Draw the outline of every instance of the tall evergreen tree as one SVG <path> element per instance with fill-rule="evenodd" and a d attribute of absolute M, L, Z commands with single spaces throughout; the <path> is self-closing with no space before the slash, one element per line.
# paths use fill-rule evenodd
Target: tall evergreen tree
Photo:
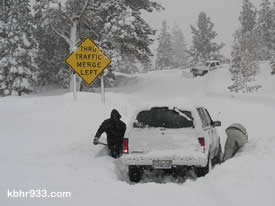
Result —
<path fill-rule="evenodd" d="M 8 16 L 7 13 L 8 15 L 8 10 L 10 9 L 13 4 L 13 1 L 15 0 L 0 0 L 0 15 L 1 13 L 0 18 L 1 20 L 5 20 L 6 21 Z"/>
<path fill-rule="evenodd" d="M 261 7 L 258 13 L 259 15 L 257 23 L 257 28 L 256 30 L 258 34 L 259 38 L 259 42 L 261 45 L 261 53 L 259 56 L 264 60 L 270 59 L 272 52 L 273 49 L 275 45 L 275 41 L 274 43 L 275 37 L 274 38 L 273 35 L 275 31 L 275 24 L 273 21 L 273 13 L 270 1 L 268 0 L 262 0 Z"/>
<path fill-rule="evenodd" d="M 254 29 L 256 25 L 257 11 L 255 7 L 250 1 L 251 0 L 243 0 L 242 10 L 240 14 L 239 20 L 241 24 L 241 32 L 243 33 L 252 32 Z"/>
<path fill-rule="evenodd" d="M 239 18 L 241 26 L 236 32 L 234 38 L 234 42 L 232 54 L 232 62 L 230 70 L 233 76 L 232 81 L 233 79 L 233 84 L 227 88 L 231 91 L 236 92 L 242 91 L 243 92 L 251 92 L 260 88 L 260 85 L 253 85 L 252 82 L 254 80 L 259 68 L 257 63 L 260 45 L 259 44 L 259 39 L 256 31 L 255 33 L 256 23 L 256 11 L 252 3 L 248 0 L 244 0 L 241 13 Z"/>
<path fill-rule="evenodd" d="M 68 45 L 63 38 L 59 37 L 56 33 L 52 31 L 49 20 L 48 16 L 51 10 L 50 5 L 55 2 L 52 0 L 36 0 L 33 6 L 35 25 L 36 23 L 35 33 L 35 37 L 38 44 L 38 48 L 37 57 L 34 59 L 39 69 L 39 73 L 38 78 L 39 85 L 46 85 L 52 83 L 57 83 L 63 87 L 68 88 L 69 86 L 70 75 L 70 71 L 64 63 L 64 58 L 68 55 L 69 51 Z"/>
<path fill-rule="evenodd" d="M 271 27 L 270 31 L 271 41 L 272 48 L 271 48 L 273 55 L 275 52 L 275 2 L 273 2 L 273 5 L 271 7 Z"/>
<path fill-rule="evenodd" d="M 136 61 L 137 61 L 135 57 L 136 56 L 126 55 L 121 57 L 120 63 L 118 67 L 118 71 L 119 71 L 123 73 L 129 73 L 127 74 L 135 73 L 139 72 L 139 68 Z"/>
<path fill-rule="evenodd" d="M 13 0 L 8 8 L 6 8 L 6 16 L 4 20 L 4 28 L 6 35 L 1 37 L 1 50 L 5 51 L 0 60 L 0 69 L 1 73 L 0 92 L 1 95 L 21 95 L 25 93 L 29 93 L 33 90 L 33 86 L 35 82 L 36 78 L 36 68 L 34 63 L 35 51 L 35 41 L 33 37 L 33 28 L 34 30 L 33 19 L 31 13 L 29 1 L 27 0 Z"/>
<path fill-rule="evenodd" d="M 7 39 L 8 35 L 7 26 L 7 22 L 8 18 L 7 17 L 8 11 L 9 11 L 11 6 L 11 2 L 9 1 L 1 0 L 0 3 L 0 9 L 1 13 L 0 18 L 0 63 L 1 65 L 3 61 L 5 56 L 7 55 L 7 51 L 6 48 L 8 48 L 8 43 Z M 8 68 L 5 68 L 0 66 L 0 96 L 7 95 L 8 95 L 8 89 L 7 91 L 8 83 L 7 85 Z"/>
<path fill-rule="evenodd" d="M 247 92 L 252 92 L 257 90 L 262 87 L 259 85 L 253 84 L 253 82 L 257 73 L 259 68 L 257 63 L 253 58 L 248 50 L 242 51 L 239 43 L 235 41 L 235 44 L 233 48 L 232 57 L 232 64 L 230 70 L 231 74 L 232 73 L 233 77 L 232 79 L 234 83 L 230 86 L 227 88 L 232 92 L 237 92 L 241 91 L 246 93 Z"/>
<path fill-rule="evenodd" d="M 157 70 L 170 69 L 174 66 L 173 63 L 173 57 L 172 53 L 173 47 L 171 37 L 171 35 L 168 30 L 168 26 L 166 21 L 163 21 L 160 33 L 158 37 L 158 45 L 156 57 L 155 68 Z"/>
<path fill-rule="evenodd" d="M 270 41 L 271 51 L 269 51 L 269 53 L 271 57 L 270 62 L 272 67 L 272 71 L 271 74 L 275 74 L 275 2 L 274 2 L 271 8 L 271 23 L 273 24 L 271 24 L 270 35 L 271 40 Z"/>
<path fill-rule="evenodd" d="M 145 73 L 153 70 L 153 66 L 151 60 L 142 64 L 142 72 L 144 72 Z"/>
<path fill-rule="evenodd" d="M 209 18 L 205 12 L 201 12 L 199 15 L 197 23 L 197 29 L 196 27 L 191 25 L 191 28 L 193 36 L 193 43 L 192 50 L 193 58 L 197 61 L 203 61 L 215 58 L 220 55 L 219 50 L 224 46 L 223 44 L 219 44 L 213 41 L 217 35 L 217 33 L 213 30 L 214 28 L 214 23 L 212 23 L 210 17 Z"/>
<path fill-rule="evenodd" d="M 240 30 L 236 32 L 236 36 L 235 36 L 240 42 L 242 52 L 248 50 L 251 54 L 251 59 L 252 57 L 254 61 L 255 60 L 261 59 L 262 54 L 262 46 L 260 40 L 260 36 L 257 30 L 256 24 L 257 20 L 257 10 L 253 4 L 248 0 L 243 0 L 242 10 L 241 11 L 239 19 L 241 25 Z"/>
<path fill-rule="evenodd" d="M 275 75 L 275 54 L 273 54 L 271 60 L 270 59 L 271 70 L 271 74 L 274 75 Z"/>
<path fill-rule="evenodd" d="M 185 66 L 187 63 L 187 49 L 184 36 L 182 31 L 176 24 L 173 28 L 172 33 L 172 47 L 173 63 L 176 67 Z"/>

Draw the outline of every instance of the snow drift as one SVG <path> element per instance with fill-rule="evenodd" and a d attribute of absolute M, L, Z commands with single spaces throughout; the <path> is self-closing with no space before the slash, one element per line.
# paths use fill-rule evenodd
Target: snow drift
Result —
<path fill-rule="evenodd" d="M 79 93 L 78 101 L 74 102 L 71 93 L 57 96 L 42 96 L 10 97 L 0 99 L 0 135 L 1 139 L 0 158 L 0 188 L 1 192 L 0 201 L 1 205 L 114 205 L 165 205 L 169 204 L 225 206 L 240 205 L 273 205 L 275 180 L 274 169 L 275 148 L 274 121 L 275 112 L 274 101 L 274 77 L 267 76 L 264 70 L 262 74 L 266 78 L 260 95 L 233 95 L 227 92 L 225 88 L 230 80 L 226 67 L 222 69 L 211 72 L 206 77 L 192 78 L 183 78 L 181 70 L 162 71 L 139 75 L 133 85 L 129 82 L 128 86 L 107 93 L 106 105 L 100 104 L 100 95 L 88 93 Z M 209 109 L 211 115 L 222 122 L 222 126 L 219 130 L 223 146 L 225 141 L 225 128 L 234 122 L 241 122 L 247 129 L 249 137 L 249 143 L 239 152 L 235 158 L 215 167 L 207 176 L 195 180 L 188 180 L 181 184 L 175 184 L 173 180 L 163 180 L 161 185 L 154 181 L 144 180 L 143 184 L 130 184 L 127 178 L 127 169 L 122 165 L 120 160 L 114 160 L 106 155 L 106 151 L 102 146 L 92 146 L 92 138 L 101 122 L 108 117 L 112 109 L 116 108 L 121 112 L 123 121 L 128 122 L 135 108 L 147 101 L 175 98 L 191 99 L 195 103 L 202 104 Z M 27 199 L 7 198 L 7 189 L 19 189 L 26 191 L 33 189 L 46 189 L 50 191 L 72 191 L 72 197 L 67 199 L 45 199 L 41 198 Z"/>

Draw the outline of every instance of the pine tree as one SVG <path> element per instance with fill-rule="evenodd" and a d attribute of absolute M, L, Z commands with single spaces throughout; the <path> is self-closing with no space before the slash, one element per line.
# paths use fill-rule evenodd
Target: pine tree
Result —
<path fill-rule="evenodd" d="M 275 52 L 275 2 L 274 2 L 271 8 L 271 27 L 270 31 L 271 41 L 270 43 L 272 48 L 271 49 L 271 53 L 274 54 Z"/>
<path fill-rule="evenodd" d="M 270 61 L 271 69 L 271 74 L 274 75 L 275 75 L 275 54 L 274 52 Z"/>
<path fill-rule="evenodd" d="M 257 11 L 254 5 L 248 0 L 243 0 L 242 10 L 240 14 L 239 20 L 241 24 L 241 32 L 243 33 L 252 32 L 254 29 L 256 25 Z"/>
<path fill-rule="evenodd" d="M 153 70 L 153 66 L 151 60 L 148 61 L 142 64 L 142 72 L 146 73 Z"/>
<path fill-rule="evenodd" d="M 0 0 L 0 12 L 1 16 L 0 14 L 0 19 L 6 22 L 8 13 L 8 11 L 11 7 L 13 4 L 13 0 Z"/>
<path fill-rule="evenodd" d="M 272 16 L 272 11 L 270 7 L 270 3 L 269 0 L 263 0 L 262 5 L 261 3 L 261 8 L 258 13 L 259 13 L 259 17 L 257 22 L 257 10 L 253 4 L 248 0 L 244 0 L 243 3 L 241 14 L 239 18 L 241 25 L 240 34 L 242 42 L 242 47 L 247 50 L 254 55 L 254 60 L 266 60 L 270 58 L 272 45 L 271 41 L 272 37 L 272 23 L 273 25 Z"/>
<path fill-rule="evenodd" d="M 232 79 L 234 83 L 230 86 L 227 88 L 232 92 L 238 92 L 243 89 L 245 88 L 245 84 L 243 80 L 243 76 L 241 72 L 242 61 L 241 46 L 239 42 L 235 36 L 235 41 L 233 47 L 233 49 L 231 54 L 232 58 L 230 71 L 233 76 Z"/>
<path fill-rule="evenodd" d="M 37 57 L 36 55 L 35 62 L 39 69 L 38 78 L 39 85 L 45 85 L 54 83 L 59 85 L 65 88 L 69 88 L 70 72 L 68 67 L 64 64 L 64 60 L 69 53 L 69 49 L 67 44 L 64 39 L 59 37 L 56 33 L 52 31 L 50 24 L 49 18 L 49 14 L 51 10 L 50 5 L 55 2 L 52 0 L 36 0 L 33 6 L 34 16 L 35 26 L 36 24 L 35 33 L 35 38 L 37 42 L 38 46 Z"/>
<path fill-rule="evenodd" d="M 271 74 L 274 75 L 275 73 L 275 2 L 274 2 L 271 8 L 271 20 L 272 24 L 270 30 L 269 29 L 271 37 L 270 44 L 272 48 L 271 49 L 270 53 L 271 59 L 270 58 L 271 70 Z"/>
<path fill-rule="evenodd" d="M 173 64 L 177 67 L 181 67 L 186 66 L 187 62 L 187 50 L 185 41 L 183 33 L 181 29 L 176 25 L 173 27 L 172 34 L 172 46 Z"/>
<path fill-rule="evenodd" d="M 256 23 L 257 17 L 257 11 L 254 5 L 248 0 L 243 0 L 243 4 L 239 19 L 241 26 L 241 28 L 236 33 L 236 37 L 240 42 L 242 52 L 243 51 L 248 50 L 251 54 L 252 57 L 253 55 L 253 60 L 258 60 L 262 58 L 262 52 L 263 54 L 262 48 L 262 44 L 261 42 L 259 33 L 257 31 L 257 27 Z"/>
<path fill-rule="evenodd" d="M 273 21 L 273 16 L 271 4 L 269 0 L 262 0 L 261 7 L 258 13 L 259 13 L 259 17 L 257 23 L 257 27 L 256 29 L 259 36 L 259 42 L 261 45 L 261 54 L 257 55 L 260 56 L 262 60 L 265 60 L 270 59 L 272 51 L 275 45 L 274 44 L 273 39 L 275 39 L 272 35 L 275 31 L 275 24 Z"/>
<path fill-rule="evenodd" d="M 255 77 L 259 69 L 257 62 L 255 61 L 248 50 L 244 51 L 241 51 L 240 46 L 238 43 L 234 46 L 232 54 L 232 64 L 230 70 L 230 71 L 233 75 L 232 81 L 235 83 L 227 88 L 232 92 L 237 92 L 241 91 L 245 93 L 247 92 L 251 92 L 256 91 L 261 87 L 260 85 L 256 85 L 252 83 L 255 79 Z"/>
<path fill-rule="evenodd" d="M 130 74 L 133 73 L 137 73 L 139 72 L 139 68 L 137 64 L 136 59 L 134 56 L 126 55 L 121 57 L 123 58 L 120 61 L 120 66 L 118 66 L 118 71 L 124 73 Z"/>
<path fill-rule="evenodd" d="M 1 42 L 3 42 L 5 54 L 1 56 L 0 63 L 1 76 L 0 91 L 1 95 L 18 95 L 20 96 L 25 93 L 29 93 L 33 90 L 33 86 L 35 82 L 36 78 L 36 68 L 34 63 L 35 51 L 35 42 L 33 36 L 33 25 L 29 2 L 28 0 L 13 0 L 10 6 L 7 10 L 6 17 L 5 30 L 6 36 L 1 38 Z"/>
<path fill-rule="evenodd" d="M 173 63 L 172 48 L 173 50 L 171 36 L 168 30 L 167 22 L 165 21 L 162 22 L 162 27 L 160 33 L 158 37 L 158 45 L 156 58 L 155 69 L 157 70 L 170 69 L 174 66 Z"/>
<path fill-rule="evenodd" d="M 3 66 L 5 61 L 6 61 L 7 52 L 8 50 L 7 49 L 9 45 L 7 39 L 8 41 L 8 25 L 7 27 L 8 19 L 8 11 L 10 10 L 11 6 L 11 1 L 6 1 L 2 0 L 0 6 L 1 13 L 0 18 L 0 96 L 5 96 L 9 94 L 8 88 L 8 84 L 7 77 L 9 73 L 9 72 L 8 68 Z"/>
<path fill-rule="evenodd" d="M 238 91 L 247 92 L 252 92 L 259 89 L 261 87 L 258 85 L 253 85 L 252 81 L 253 82 L 257 73 L 259 69 L 257 62 L 258 54 L 260 46 L 259 45 L 259 39 L 257 33 L 255 32 L 256 24 L 256 11 L 253 5 L 248 0 L 244 0 L 242 9 L 241 14 L 239 19 L 241 24 L 241 28 L 236 31 L 234 38 L 234 42 L 232 54 L 232 62 L 230 70 L 233 76 L 232 80 L 234 84 L 227 88 L 233 92 L 240 92 Z"/>
<path fill-rule="evenodd" d="M 201 12 L 199 15 L 197 25 L 197 29 L 196 27 L 191 25 L 191 28 L 193 36 L 193 41 L 192 52 L 194 60 L 194 61 L 198 62 L 200 61 L 204 61 L 215 58 L 220 55 L 219 53 L 220 49 L 225 45 L 222 44 L 218 44 L 214 42 L 213 41 L 217 35 L 217 33 L 213 30 L 214 28 L 214 23 L 212 23 L 210 17 L 209 18 L 205 12 Z"/>
<path fill-rule="evenodd" d="M 126 57 L 131 59 L 135 62 L 142 65 L 148 63 L 153 55 L 150 49 L 150 46 L 153 42 L 152 36 L 155 36 L 156 31 L 152 29 L 150 25 L 142 18 L 141 14 L 141 10 L 144 10 L 150 12 L 154 10 L 159 10 L 163 8 L 158 4 L 148 0 L 144 1 L 122 0 L 117 1 L 110 0 L 106 0 L 102 5 L 102 10 L 100 10 L 98 14 L 101 18 L 101 22 L 95 22 L 95 30 L 97 34 L 99 34 L 98 40 L 98 44 L 102 46 L 108 54 L 108 52 L 115 53 L 115 60 L 119 56 L 117 63 L 122 64 Z M 116 65 L 112 65 L 114 69 L 119 68 L 121 67 L 116 67 Z M 111 57 L 114 55 L 110 54 L 108 55 Z M 135 70 L 135 66 L 131 68 Z M 103 28 L 102 25 L 106 25 Z"/>

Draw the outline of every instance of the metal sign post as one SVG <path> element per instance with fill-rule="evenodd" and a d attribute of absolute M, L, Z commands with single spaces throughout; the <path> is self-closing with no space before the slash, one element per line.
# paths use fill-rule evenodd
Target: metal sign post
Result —
<path fill-rule="evenodd" d="M 76 75 L 74 72 L 73 77 L 73 94 L 74 100 L 77 100 L 77 92 L 76 79 Z"/>
<path fill-rule="evenodd" d="M 101 100 L 104 105 L 105 103 L 105 94 L 104 79 L 104 74 L 103 73 L 105 72 L 102 72 L 101 79 Z"/>

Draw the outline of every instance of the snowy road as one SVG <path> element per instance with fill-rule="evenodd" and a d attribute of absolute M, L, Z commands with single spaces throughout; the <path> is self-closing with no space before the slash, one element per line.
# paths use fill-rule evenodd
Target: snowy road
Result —
<path fill-rule="evenodd" d="M 140 75 L 136 83 L 113 93 L 107 93 L 107 105 L 100 105 L 100 95 L 84 93 L 79 94 L 78 102 L 73 102 L 71 94 L 48 97 L 9 97 L 0 99 L 0 135 L 1 139 L 0 158 L 0 205 L 101 205 L 126 206 L 145 205 L 162 205 L 173 204 L 177 205 L 236 206 L 244 205 L 257 206 L 261 205 L 274 206 L 275 164 L 275 147 L 274 118 L 275 114 L 274 91 L 274 78 L 266 81 L 267 86 L 261 95 L 265 97 L 239 95 L 234 97 L 225 92 L 229 77 L 226 70 L 215 71 L 204 78 L 186 79 L 178 69 L 173 72 L 156 72 Z M 92 146 L 92 136 L 103 119 L 108 116 L 112 108 L 116 108 L 123 114 L 123 120 L 127 122 L 134 108 L 143 102 L 147 101 L 174 98 L 186 98 L 196 103 L 205 105 L 213 116 L 222 121 L 222 126 L 219 131 L 224 144 L 225 138 L 224 129 L 233 122 L 242 122 L 247 128 L 250 141 L 236 157 L 218 166 L 206 176 L 195 181 L 188 180 L 183 184 L 177 184 L 168 179 L 161 184 L 154 182 L 133 185 L 128 182 L 126 174 L 126 169 L 119 161 L 107 157 L 101 146 Z M 7 198 L 7 189 L 27 191 L 31 189 L 45 189 L 49 191 L 68 191 L 72 193 L 71 198 L 27 198 Z"/>

